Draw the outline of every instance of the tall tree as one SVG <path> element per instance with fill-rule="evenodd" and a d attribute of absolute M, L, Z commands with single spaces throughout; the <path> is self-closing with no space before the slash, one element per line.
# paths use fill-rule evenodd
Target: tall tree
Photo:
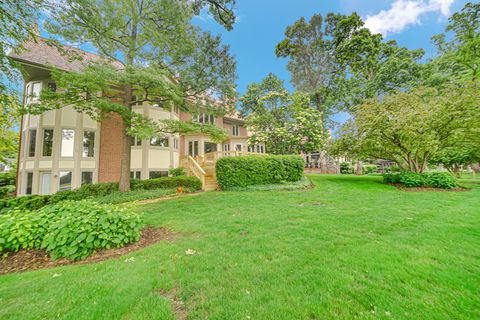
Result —
<path fill-rule="evenodd" d="M 364 21 L 354 12 L 351 16 L 332 14 L 327 15 L 328 32 L 332 37 L 335 44 L 335 54 L 340 64 L 344 65 L 347 88 L 342 102 L 346 109 L 361 103 L 367 99 L 378 97 L 398 90 L 411 88 L 417 85 L 422 71 L 422 66 L 419 62 L 424 53 L 424 49 L 410 50 L 404 47 L 399 47 L 395 41 L 384 41 L 382 34 L 372 34 L 370 30 L 364 27 Z"/>
<path fill-rule="evenodd" d="M 325 119 L 331 113 L 337 110 L 349 111 L 351 107 L 361 103 L 366 99 L 382 95 L 403 88 L 410 87 L 418 81 L 422 69 L 419 61 L 423 55 L 423 50 L 409 50 L 403 47 L 399 47 L 395 41 L 384 41 L 381 34 L 372 34 L 369 29 L 365 28 L 362 19 L 356 13 L 345 15 L 329 13 L 325 18 L 318 14 L 313 15 L 309 22 L 303 16 L 291 26 L 287 27 L 284 40 L 277 44 L 276 49 L 277 56 L 290 58 L 287 67 L 292 76 L 292 85 L 298 90 L 312 95 L 312 100 L 318 110 L 322 112 Z"/>
<path fill-rule="evenodd" d="M 455 13 L 450 17 L 448 26 L 446 28 L 445 33 L 433 37 L 439 51 L 439 55 L 434 61 L 438 66 L 437 71 L 444 75 L 445 79 L 450 80 L 453 78 L 467 80 L 473 82 L 477 87 L 480 77 L 480 3 L 467 3 L 460 12 Z"/>
<path fill-rule="evenodd" d="M 62 36 L 66 40 L 92 44 L 105 59 L 104 63 L 91 64 L 81 73 L 71 73 L 53 72 L 54 78 L 68 90 L 56 93 L 46 92 L 42 95 L 43 104 L 34 106 L 29 112 L 42 112 L 46 109 L 58 106 L 58 101 L 69 104 L 78 110 L 86 112 L 92 116 L 100 118 L 107 112 L 115 112 L 122 117 L 124 124 L 123 150 L 121 163 L 120 190 L 124 191 L 130 189 L 130 158 L 132 135 L 143 137 L 161 132 L 165 125 L 154 123 L 150 120 L 132 112 L 132 106 L 140 102 L 161 103 L 168 107 L 174 104 L 185 110 L 208 108 L 217 110 L 218 106 L 206 97 L 210 95 L 225 101 L 234 97 L 235 63 L 229 52 L 229 48 L 222 45 L 219 37 L 214 37 L 192 26 L 190 21 L 195 12 L 207 5 L 210 9 L 228 5 L 231 1 L 226 1 L 114 0 L 66 0 L 56 6 L 52 13 L 53 20 L 46 25 L 48 32 Z M 232 22 L 231 15 L 217 11 L 215 18 L 223 21 L 224 25 L 228 28 Z"/>
<path fill-rule="evenodd" d="M 247 93 L 240 98 L 242 115 L 246 116 L 246 122 L 249 129 L 253 131 L 253 136 L 249 139 L 253 143 L 265 143 L 269 153 L 286 154 L 309 153 L 317 150 L 322 146 L 323 128 L 321 120 L 321 114 L 318 110 L 311 108 L 310 96 L 300 93 L 291 95 L 286 89 L 282 80 L 270 73 L 261 83 L 254 83 L 249 85 L 247 89 Z"/>
<path fill-rule="evenodd" d="M 334 111 L 339 98 L 341 95 L 341 80 L 344 74 L 344 67 L 338 63 L 335 53 L 335 47 L 331 37 L 327 32 L 329 26 L 325 26 L 323 17 L 319 14 L 314 14 L 308 22 L 303 16 L 292 25 L 287 27 L 284 39 L 276 45 L 276 53 L 277 57 L 284 57 L 289 59 L 287 67 L 291 74 L 291 82 L 294 88 L 297 90 L 311 95 L 311 100 L 317 110 L 321 112 L 323 124 Z"/>

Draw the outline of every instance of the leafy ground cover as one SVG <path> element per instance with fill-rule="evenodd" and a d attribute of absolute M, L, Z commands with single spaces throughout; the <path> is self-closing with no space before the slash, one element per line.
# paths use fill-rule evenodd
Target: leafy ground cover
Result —
<path fill-rule="evenodd" d="M 316 188 L 298 191 L 211 192 L 138 206 L 147 224 L 168 229 L 180 235 L 172 242 L 163 241 L 122 257 L 93 264 L 74 265 L 23 273 L 0 276 L 0 319 L 17 319 L 61 318 L 66 319 L 171 319 L 178 318 L 199 319 L 413 319 L 480 319 L 480 261 L 480 185 L 473 183 L 464 185 L 473 189 L 469 192 L 404 192 L 381 182 L 382 177 L 330 176 L 310 175 Z"/>

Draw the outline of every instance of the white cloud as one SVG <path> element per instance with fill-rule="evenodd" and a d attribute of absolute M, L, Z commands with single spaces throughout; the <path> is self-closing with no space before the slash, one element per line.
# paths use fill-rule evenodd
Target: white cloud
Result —
<path fill-rule="evenodd" d="M 397 33 L 403 31 L 408 26 L 414 24 L 420 24 L 422 16 L 428 13 L 439 12 L 445 17 L 450 16 L 450 8 L 455 0 L 395 0 L 392 5 L 388 10 L 383 10 L 374 15 L 368 15 L 365 21 L 365 26 L 370 29 L 374 33 L 379 33 L 386 35 L 389 33 Z"/>

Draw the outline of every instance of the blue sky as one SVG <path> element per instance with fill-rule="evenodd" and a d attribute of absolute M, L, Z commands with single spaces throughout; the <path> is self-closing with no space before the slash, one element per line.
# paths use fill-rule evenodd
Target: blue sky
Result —
<path fill-rule="evenodd" d="M 238 91 L 240 95 L 244 93 L 248 84 L 254 82 L 260 82 L 270 71 L 286 81 L 287 87 L 292 88 L 289 84 L 290 76 L 286 68 L 287 60 L 277 58 L 274 52 L 276 44 L 283 39 L 285 28 L 293 23 L 302 16 L 308 18 L 315 13 L 325 14 L 332 12 L 348 14 L 356 12 L 367 22 L 367 26 L 376 32 L 383 33 L 387 39 L 395 39 L 401 45 L 411 49 L 424 48 L 426 52 L 426 58 L 434 56 L 435 52 L 431 39 L 433 35 L 443 32 L 448 20 L 448 16 L 462 8 L 468 1 L 464 0 L 312 0 L 237 0 L 236 10 L 237 22 L 231 32 L 227 31 L 219 25 L 207 14 L 194 18 L 194 23 L 204 29 L 216 34 L 221 34 L 225 44 L 230 45 L 231 51 L 237 60 L 238 72 Z M 346 114 L 340 114 L 333 119 L 342 122 L 346 119 Z M 81 46 L 86 50 L 92 49 L 88 46 Z M 42 36 L 48 36 L 43 31 Z"/>

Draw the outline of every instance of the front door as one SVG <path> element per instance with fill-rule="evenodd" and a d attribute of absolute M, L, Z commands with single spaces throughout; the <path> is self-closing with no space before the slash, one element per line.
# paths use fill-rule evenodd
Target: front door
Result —
<path fill-rule="evenodd" d="M 51 172 L 41 172 L 40 177 L 40 194 L 43 195 L 49 195 L 50 193 L 51 176 Z"/>

